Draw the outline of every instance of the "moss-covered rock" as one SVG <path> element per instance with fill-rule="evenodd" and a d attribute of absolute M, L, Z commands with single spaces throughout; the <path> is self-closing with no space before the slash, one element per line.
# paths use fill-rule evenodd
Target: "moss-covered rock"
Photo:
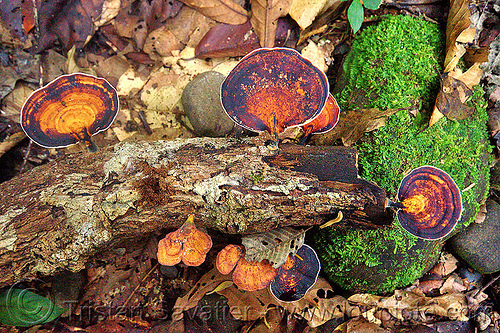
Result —
<path fill-rule="evenodd" d="M 385 126 L 368 135 L 358 144 L 360 176 L 378 183 L 394 200 L 400 182 L 405 174 L 418 166 L 431 165 L 441 168 L 452 176 L 462 191 L 462 199 L 465 210 L 459 225 L 467 225 L 474 218 L 487 192 L 488 182 L 488 158 L 490 150 L 487 141 L 486 121 L 487 117 L 481 89 L 477 89 L 471 102 L 477 110 L 472 117 L 462 121 L 453 121 L 443 118 L 434 126 L 427 128 L 429 111 L 424 111 L 415 116 L 405 110 L 397 112 L 389 118 Z M 375 107 L 382 110 L 415 106 L 422 111 L 431 109 L 439 83 L 437 70 L 443 47 L 443 37 L 436 24 L 406 16 L 392 16 L 383 19 L 378 25 L 365 29 L 353 43 L 352 50 L 345 63 L 342 83 L 347 84 L 337 96 L 342 109 Z M 386 292 L 410 284 L 432 266 L 439 255 L 443 241 L 428 242 L 407 234 L 395 220 L 391 227 L 379 230 L 346 230 L 331 228 L 321 231 L 315 235 L 316 249 L 322 262 L 324 270 L 331 281 L 346 289 L 359 291 Z"/>

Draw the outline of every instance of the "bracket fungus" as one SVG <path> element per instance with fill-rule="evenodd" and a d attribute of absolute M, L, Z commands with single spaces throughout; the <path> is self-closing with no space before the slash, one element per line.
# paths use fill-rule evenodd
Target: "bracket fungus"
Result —
<path fill-rule="evenodd" d="M 228 274 L 233 271 L 232 279 L 236 286 L 241 289 L 247 291 L 254 291 L 266 288 L 275 277 L 278 270 L 271 265 L 266 259 L 259 262 L 248 262 L 244 257 L 245 251 L 243 246 L 230 244 L 228 245 L 218 253 L 216 260 L 216 267 L 221 274 Z"/>
<path fill-rule="evenodd" d="M 157 255 L 158 261 L 161 265 L 172 266 L 182 262 L 188 266 L 199 266 L 205 261 L 206 255 L 212 246 L 212 241 L 210 236 L 196 228 L 193 215 L 190 215 L 186 221 L 179 229 L 168 234 L 159 242 Z"/>
<path fill-rule="evenodd" d="M 329 93 L 328 98 L 323 109 L 317 117 L 310 121 L 300 127 L 304 131 L 304 135 L 302 143 L 306 142 L 312 134 L 323 134 L 328 132 L 334 128 L 337 124 L 339 120 L 340 112 L 340 108 L 337 102 L 331 93 Z"/>
<path fill-rule="evenodd" d="M 271 293 L 280 301 L 289 302 L 300 300 L 316 282 L 321 268 L 319 259 L 315 251 L 309 246 L 304 244 L 297 252 L 295 255 L 290 254 L 287 259 L 287 260 L 278 270 L 277 275 L 271 283 L 270 286 Z"/>
<path fill-rule="evenodd" d="M 460 219 L 462 211 L 462 203 L 460 190 L 449 174 L 438 168 L 431 166 L 422 166 L 411 171 L 408 175 L 404 177 L 399 187 L 397 195 L 399 202 L 395 203 L 390 202 L 387 206 L 397 208 L 397 218 L 401 226 L 411 234 L 423 239 L 432 240 L 440 239 L 448 235 L 454 228 Z"/>
<path fill-rule="evenodd" d="M 242 58 L 222 83 L 221 90 L 221 96 L 222 104 L 229 117 L 239 125 L 254 132 L 267 131 L 273 135 L 275 139 L 274 147 L 277 148 L 279 133 L 283 132 L 286 128 L 300 126 L 314 119 L 323 109 L 329 94 L 329 86 L 326 74 L 293 49 L 276 47 L 278 48 L 262 48 L 254 50 Z"/>
<path fill-rule="evenodd" d="M 20 120 L 22 128 L 28 137 L 40 146 L 48 148 L 61 148 L 81 142 L 85 144 L 90 151 L 94 152 L 98 150 L 97 146 L 91 141 L 91 136 L 109 128 L 113 122 L 119 110 L 119 102 L 116 90 L 107 80 L 82 73 L 75 73 L 58 77 L 43 87 L 33 92 L 25 102 L 21 110 Z"/>

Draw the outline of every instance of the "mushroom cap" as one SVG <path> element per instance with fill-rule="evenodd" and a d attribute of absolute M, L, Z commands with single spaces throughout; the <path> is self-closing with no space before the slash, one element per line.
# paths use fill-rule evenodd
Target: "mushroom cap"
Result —
<path fill-rule="evenodd" d="M 220 273 L 226 275 L 230 273 L 236 266 L 238 262 L 243 256 L 245 252 L 243 246 L 239 245 L 229 244 L 218 253 L 216 260 L 216 267 Z"/>
<path fill-rule="evenodd" d="M 397 218 L 402 227 L 410 233 L 418 237 L 429 240 L 436 240 L 447 236 L 454 228 L 460 219 L 462 211 L 462 203 L 460 190 L 449 174 L 438 168 L 431 166 L 422 166 L 411 171 L 408 175 L 404 177 L 399 187 L 398 194 L 398 199 L 401 203 L 403 207 L 397 211 Z"/>
<path fill-rule="evenodd" d="M 334 128 L 337 124 L 339 120 L 340 108 L 337 102 L 331 93 L 329 93 L 327 101 L 324 107 L 318 116 L 300 127 L 305 131 L 305 135 L 314 134 L 321 134 L 326 133 Z"/>
<path fill-rule="evenodd" d="M 289 127 L 299 126 L 316 117 L 324 107 L 329 93 L 329 87 L 326 75 L 294 49 L 279 48 L 262 48 L 254 50 L 242 58 L 222 83 L 221 90 L 221 98 L 224 109 L 231 119 L 241 126 L 255 132 L 268 131 L 272 133 L 282 132 Z"/>
<path fill-rule="evenodd" d="M 41 146 L 49 148 L 59 148 L 68 146 L 81 141 L 90 144 L 90 136 L 105 130 L 111 126 L 119 110 L 118 96 L 116 90 L 107 80 L 82 73 L 75 73 L 58 77 L 45 86 L 33 92 L 25 102 L 21 110 L 21 126 L 28 137 Z"/>
<path fill-rule="evenodd" d="M 266 288 L 275 277 L 278 271 L 279 270 L 275 268 L 265 259 L 260 262 L 249 263 L 243 256 L 238 262 L 232 276 L 232 279 L 236 286 L 245 291 L 254 291 Z"/>
<path fill-rule="evenodd" d="M 188 266 L 199 266 L 205 261 L 206 255 L 212 246 L 212 241 L 210 236 L 196 228 L 194 224 L 194 216 L 190 215 L 185 223 L 177 230 L 168 234 L 164 239 L 160 240 L 158 247 L 157 257 L 160 264 L 168 266 L 173 266 L 181 261 Z"/>
<path fill-rule="evenodd" d="M 301 299 L 316 282 L 321 268 L 318 257 L 314 250 L 309 246 L 305 244 L 297 251 L 296 255 L 289 255 L 286 262 L 278 269 L 278 273 L 274 280 L 271 282 L 270 287 L 271 292 L 278 300 L 286 302 L 292 302 Z"/>
<path fill-rule="evenodd" d="M 182 254 L 182 243 L 178 239 L 176 231 L 175 231 L 165 235 L 167 236 L 159 241 L 157 255 L 158 261 L 161 265 L 168 266 L 173 266 L 180 263 Z"/>

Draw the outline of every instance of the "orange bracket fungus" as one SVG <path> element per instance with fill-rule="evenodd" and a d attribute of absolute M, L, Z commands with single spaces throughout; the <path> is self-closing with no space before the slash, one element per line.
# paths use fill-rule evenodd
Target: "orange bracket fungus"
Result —
<path fill-rule="evenodd" d="M 266 288 L 275 277 L 278 270 L 271 265 L 267 260 L 263 260 L 260 262 L 255 262 L 249 263 L 244 257 L 244 246 L 230 244 L 228 245 L 218 253 L 216 260 L 216 266 L 221 274 L 229 274 L 234 268 L 232 279 L 236 286 L 241 289 L 247 291 L 254 291 Z"/>
<path fill-rule="evenodd" d="M 297 252 L 295 255 L 289 255 L 286 262 L 278 269 L 278 273 L 274 280 L 271 282 L 270 287 L 271 292 L 279 301 L 290 302 L 300 300 L 316 282 L 321 268 L 319 259 L 314 250 L 309 246 L 304 244 Z"/>
<path fill-rule="evenodd" d="M 334 128 L 337 124 L 339 120 L 340 108 L 337 102 L 331 93 L 329 93 L 327 101 L 324 107 L 318 116 L 311 121 L 301 126 L 301 127 L 304 132 L 304 137 L 302 141 L 303 145 L 307 141 L 312 134 L 323 134 L 328 132 Z"/>
<path fill-rule="evenodd" d="M 388 206 L 398 208 L 397 215 L 398 220 L 402 227 L 410 233 L 418 237 L 429 240 L 436 240 L 447 236 L 454 228 L 460 219 L 462 211 L 462 207 L 461 194 L 459 188 L 449 174 L 438 168 L 431 166 L 422 166 L 411 171 L 408 175 L 404 177 L 399 187 L 398 194 L 398 203 L 389 203 Z"/>
<path fill-rule="evenodd" d="M 212 246 L 212 241 L 210 236 L 196 228 L 194 224 L 194 216 L 190 215 L 184 224 L 179 229 L 168 234 L 159 242 L 157 255 L 158 261 L 161 265 L 172 266 L 182 262 L 188 266 L 199 266 L 205 261 L 206 255 Z"/>
<path fill-rule="evenodd" d="M 25 102 L 21 110 L 21 126 L 28 137 L 41 146 L 48 148 L 61 148 L 81 142 L 85 144 L 90 151 L 94 152 L 98 150 L 97 146 L 91 141 L 91 136 L 110 127 L 118 113 L 119 105 L 117 91 L 107 80 L 82 73 L 76 73 L 58 77 L 45 86 L 33 92 Z"/>
<path fill-rule="evenodd" d="M 287 128 L 303 125 L 318 116 L 325 104 L 329 94 L 327 75 L 293 49 L 279 48 L 262 48 L 254 50 L 242 58 L 222 83 L 221 90 L 221 98 L 223 107 L 231 119 L 241 126 L 255 132 L 269 131 L 275 138 L 274 148 L 277 148 L 279 134 Z"/>

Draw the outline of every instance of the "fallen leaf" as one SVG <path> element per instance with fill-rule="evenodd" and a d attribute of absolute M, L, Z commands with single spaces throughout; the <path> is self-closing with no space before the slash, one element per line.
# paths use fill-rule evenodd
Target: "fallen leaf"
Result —
<path fill-rule="evenodd" d="M 252 0 L 252 13 L 250 21 L 259 39 L 261 47 L 273 47 L 275 39 L 278 19 L 288 14 L 291 4 L 291 0 Z"/>
<path fill-rule="evenodd" d="M 446 280 L 443 285 L 440 289 L 440 293 L 443 295 L 446 294 L 450 294 L 456 292 L 460 293 L 461 292 L 466 291 L 467 289 L 464 285 L 462 280 L 458 275 L 454 274 L 451 274 Z"/>
<path fill-rule="evenodd" d="M 38 13 L 39 31 L 40 39 L 36 48 L 37 53 L 51 47 L 58 40 L 66 51 L 75 46 L 80 49 L 85 45 L 94 33 L 96 29 L 94 21 L 101 16 L 104 0 L 96 0 L 92 1 L 78 0 L 68 2 L 64 0 L 58 0 L 54 1 L 42 1 L 38 8 Z"/>
<path fill-rule="evenodd" d="M 211 28 L 202 38 L 196 47 L 196 51 L 195 56 L 201 58 L 209 58 L 232 57 L 243 56 L 255 49 L 260 48 L 259 40 L 256 34 L 253 30 L 250 21 L 240 25 L 233 25 L 220 23 Z M 292 20 L 285 18 L 280 18 L 278 21 L 275 40 L 275 46 L 284 46 L 285 42 L 289 45 L 295 45 L 297 40 L 296 35 L 296 26 Z"/>
<path fill-rule="evenodd" d="M 19 123 L 20 117 L 20 111 L 24 103 L 27 99 L 30 94 L 34 91 L 29 84 L 23 82 L 19 82 L 15 87 L 15 89 L 8 94 L 3 100 L 2 105 L 2 116 L 7 118 L 14 122 Z"/>
<path fill-rule="evenodd" d="M 302 49 L 301 54 L 303 56 L 309 60 L 317 67 L 325 73 L 328 69 L 328 65 L 327 67 L 325 59 L 325 55 L 323 52 L 318 46 L 318 45 L 311 40 L 309 40 L 308 44 Z"/>
<path fill-rule="evenodd" d="M 264 233 L 247 235 L 242 238 L 242 244 L 246 249 L 245 259 L 250 262 L 259 262 L 265 259 L 267 259 L 274 268 L 280 267 L 287 259 L 289 254 L 295 254 L 304 243 L 305 234 L 305 230 L 296 230 L 292 228 L 286 227 L 285 228 L 275 229 Z"/>
<path fill-rule="evenodd" d="M 441 81 L 441 88 L 438 94 L 432 115 L 429 121 L 429 126 L 432 126 L 444 116 L 452 120 L 462 120 L 467 118 L 473 114 L 474 108 L 467 105 L 466 102 L 471 97 L 473 92 L 464 82 L 454 78 L 448 73 L 443 73 Z"/>
<path fill-rule="evenodd" d="M 203 275 L 193 288 L 184 296 L 177 299 L 173 308 L 172 319 L 173 322 L 177 322 L 182 320 L 184 315 L 183 312 L 195 307 L 199 304 L 198 303 L 205 295 L 213 290 L 222 283 L 226 281 L 231 281 L 231 275 L 223 275 L 218 272 L 216 268 L 214 268 Z M 229 287 L 219 292 L 222 292 L 233 287 Z"/>
<path fill-rule="evenodd" d="M 301 29 L 305 29 L 310 26 L 313 22 L 315 18 L 323 13 L 331 7 L 335 5 L 339 6 L 340 0 L 312 0 L 308 1 L 298 0 L 292 0 L 289 12 L 289 14 L 297 23 L 301 28 Z"/>
<path fill-rule="evenodd" d="M 391 331 L 380 327 L 377 324 L 368 322 L 367 320 L 362 317 L 358 317 L 352 319 L 347 322 L 347 328 L 346 332 L 349 333 L 390 333 Z"/>
<path fill-rule="evenodd" d="M 177 15 L 183 5 L 179 0 L 159 0 L 145 1 L 123 0 L 121 6 L 120 10 L 113 22 L 114 27 L 117 34 L 122 37 L 133 39 L 136 45 L 139 49 L 143 48 L 145 40 L 149 33 L 164 25 L 166 20 Z"/>
<path fill-rule="evenodd" d="M 467 57 L 471 60 L 475 59 L 476 62 L 471 64 L 468 70 L 464 73 L 457 65 L 467 52 L 467 48 L 473 45 L 476 29 L 470 27 L 471 23 L 470 18 L 469 1 L 465 0 L 451 0 L 446 29 L 446 50 L 443 74 L 441 82 L 441 89 L 438 94 L 436 102 L 429 121 L 429 126 L 434 125 L 444 116 L 452 120 L 461 120 L 467 118 L 472 114 L 474 109 L 466 105 L 465 102 L 472 93 L 472 88 L 480 82 L 483 72 L 479 67 L 480 63 L 486 59 L 485 54 L 475 57 Z"/>
<path fill-rule="evenodd" d="M 450 293 L 434 297 L 428 297 L 419 295 L 412 291 L 396 290 L 392 296 L 386 297 L 369 294 L 355 294 L 348 298 L 348 301 L 357 305 L 382 308 L 387 309 L 391 315 L 400 320 L 405 320 L 402 312 L 409 313 L 413 311 L 422 317 L 421 320 L 425 320 L 427 315 L 436 315 L 448 318 L 454 320 L 467 321 L 468 305 L 466 297 L 463 293 L 457 292 Z"/>
<path fill-rule="evenodd" d="M 180 0 L 185 4 L 195 9 L 204 15 L 214 20 L 222 23 L 233 24 L 237 25 L 245 23 L 248 19 L 248 12 L 241 6 L 237 3 L 232 0 Z"/>
<path fill-rule="evenodd" d="M 386 118 L 391 115 L 400 110 L 401 109 L 390 109 L 383 111 L 376 108 L 371 108 L 369 109 L 365 109 L 342 111 L 339 121 L 335 128 L 329 132 L 325 134 L 313 136 L 312 140 L 317 145 L 333 144 L 336 140 L 341 139 L 344 145 L 350 146 L 360 139 L 363 136 L 365 132 L 370 132 L 385 125 Z"/>

